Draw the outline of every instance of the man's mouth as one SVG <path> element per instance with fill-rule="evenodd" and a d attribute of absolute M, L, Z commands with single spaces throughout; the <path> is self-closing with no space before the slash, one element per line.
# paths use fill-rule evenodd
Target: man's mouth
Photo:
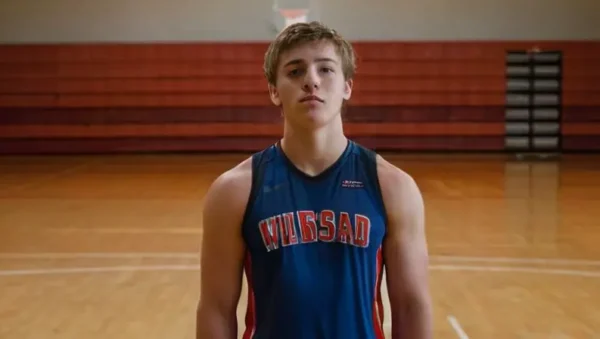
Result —
<path fill-rule="evenodd" d="M 306 96 L 301 99 L 300 102 L 314 101 L 323 102 L 323 99 L 322 99 L 317 96 L 313 95 L 308 95 L 310 96 Z"/>

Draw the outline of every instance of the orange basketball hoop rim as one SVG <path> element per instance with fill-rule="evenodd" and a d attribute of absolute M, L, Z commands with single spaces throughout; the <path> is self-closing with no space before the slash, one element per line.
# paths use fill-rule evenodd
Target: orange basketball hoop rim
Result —
<path fill-rule="evenodd" d="M 308 11 L 307 9 L 279 9 L 280 12 L 286 19 L 291 20 L 304 16 L 305 16 Z"/>

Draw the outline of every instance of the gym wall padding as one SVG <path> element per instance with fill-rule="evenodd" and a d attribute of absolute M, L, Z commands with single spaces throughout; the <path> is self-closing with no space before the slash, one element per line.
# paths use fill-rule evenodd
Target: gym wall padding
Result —
<path fill-rule="evenodd" d="M 201 43 L 24 44 L 0 46 L 0 153 L 34 153 L 217 150 L 251 151 L 259 149 L 277 140 L 282 130 L 279 112 L 270 103 L 261 66 L 266 43 L 205 42 Z M 365 145 L 383 150 L 458 150 L 471 151 L 500 150 L 504 148 L 505 51 L 511 49 L 528 49 L 532 47 L 563 51 L 563 147 L 567 150 L 600 149 L 600 42 L 522 41 L 510 42 L 377 42 L 354 41 L 359 58 L 354 95 L 344 114 L 347 134 Z"/>

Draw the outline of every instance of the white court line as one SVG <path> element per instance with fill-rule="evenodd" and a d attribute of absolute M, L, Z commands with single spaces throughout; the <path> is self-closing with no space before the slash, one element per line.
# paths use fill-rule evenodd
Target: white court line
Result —
<path fill-rule="evenodd" d="M 76 233 L 87 233 L 110 234 L 203 234 L 202 229 L 192 228 L 159 228 L 155 229 L 141 228 L 53 228 L 45 231 L 51 233 L 59 233 L 63 234 Z"/>
<path fill-rule="evenodd" d="M 514 272 L 538 274 L 561 275 L 585 277 L 600 277 L 600 271 L 565 270 L 563 269 L 549 269 L 529 267 L 514 267 L 492 266 L 475 266 L 463 265 L 465 266 L 457 265 L 430 265 L 429 270 L 450 271 L 467 271 L 490 272 Z"/>
<path fill-rule="evenodd" d="M 460 339 L 469 339 L 468 335 L 465 332 L 458 321 L 454 316 L 450 315 L 446 318 Z"/>
<path fill-rule="evenodd" d="M 530 247 L 530 244 L 523 242 L 517 242 L 519 243 L 495 244 L 486 244 L 486 248 L 503 248 L 507 249 L 514 248 L 525 248 Z M 471 243 L 442 243 L 440 244 L 433 244 L 429 247 L 434 248 L 455 248 L 453 247 L 468 248 L 474 245 Z"/>
<path fill-rule="evenodd" d="M 168 265 L 164 266 L 126 266 L 104 267 L 88 267 L 70 268 L 48 269 L 38 269 L 16 270 L 0 270 L 0 276 L 11 276 L 34 275 L 66 274 L 79 273 L 95 273 L 118 272 L 150 271 L 195 271 L 199 269 L 199 265 Z"/>
<path fill-rule="evenodd" d="M 166 252 L 117 252 L 113 253 L 107 252 L 39 252 L 35 253 L 17 252 L 8 252 L 0 253 L 0 259 L 6 258 L 10 259 L 29 258 L 50 259 L 94 258 L 199 258 L 199 253 L 189 252 L 174 252 L 170 253 Z M 600 261 L 587 260 L 534 258 L 485 257 L 445 256 L 430 256 L 430 260 L 457 262 L 472 262 L 495 263 L 510 263 L 558 265 L 569 266 L 600 266 Z"/>
<path fill-rule="evenodd" d="M 510 263 L 543 264 L 570 265 L 593 266 L 600 266 L 600 261 L 590 260 L 568 259 L 533 258 L 522 258 L 500 257 L 479 257 L 457 256 L 430 256 L 430 259 L 435 260 L 461 262 L 476 262 L 497 263 L 497 262 Z"/>
<path fill-rule="evenodd" d="M 160 266 L 120 266 L 98 267 L 53 268 L 43 269 L 4 270 L 0 270 L 0 276 L 38 275 L 62 274 L 77 273 L 115 272 L 152 271 L 168 271 L 172 270 L 183 271 L 194 271 L 199 269 L 199 265 L 162 265 Z M 452 271 L 467 271 L 490 272 L 513 272 L 537 274 L 562 275 L 582 277 L 600 278 L 600 271 L 563 270 L 519 267 L 483 266 L 466 266 L 452 265 L 430 265 L 429 270 Z"/>
<path fill-rule="evenodd" d="M 199 252 L 197 253 L 189 252 L 191 253 L 177 252 L 170 253 L 162 252 L 134 252 L 130 253 L 126 252 L 119 253 L 119 252 L 112 253 L 106 252 L 75 252 L 71 253 L 67 252 L 61 253 L 45 253 L 0 253 L 0 259 L 19 259 L 23 258 L 32 259 L 67 259 L 90 258 L 108 259 L 113 258 L 125 258 L 123 259 L 132 258 L 136 259 L 143 258 L 182 258 L 199 259 Z"/>

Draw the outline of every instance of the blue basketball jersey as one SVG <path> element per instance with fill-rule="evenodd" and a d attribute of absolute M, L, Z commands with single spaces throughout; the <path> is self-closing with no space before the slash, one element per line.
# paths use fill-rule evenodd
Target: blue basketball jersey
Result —
<path fill-rule="evenodd" d="M 382 255 L 382 242 L 386 233 L 385 212 L 378 181 L 375 153 L 350 140 L 345 151 L 333 165 L 316 177 L 307 176 L 293 165 L 277 144 L 253 155 L 253 182 L 242 229 L 247 248 L 245 270 L 248 281 L 248 305 L 243 339 L 383 339 L 383 313 L 380 291 L 383 264 Z"/>

